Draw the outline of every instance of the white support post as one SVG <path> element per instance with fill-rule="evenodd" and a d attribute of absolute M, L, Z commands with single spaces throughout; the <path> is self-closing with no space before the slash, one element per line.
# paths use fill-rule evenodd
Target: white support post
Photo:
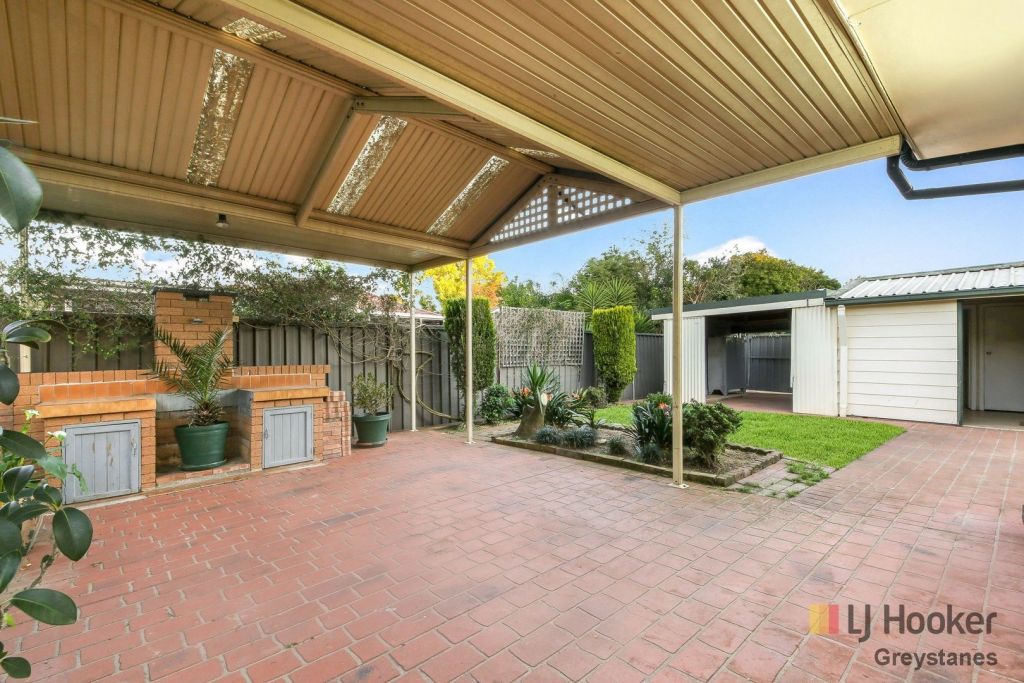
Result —
<path fill-rule="evenodd" d="M 839 343 L 838 358 L 838 413 L 840 417 L 846 417 L 848 408 L 848 374 L 849 370 L 848 359 L 848 348 L 847 325 L 846 309 L 845 305 L 839 305 L 837 311 L 838 339 Z"/>
<path fill-rule="evenodd" d="M 676 205 L 673 210 L 674 224 L 673 239 L 672 350 L 672 458 L 673 484 L 685 489 L 683 463 L 683 350 L 684 346 L 683 333 L 684 260 L 683 207 Z"/>
<path fill-rule="evenodd" d="M 416 322 L 415 309 L 415 290 L 416 274 L 411 269 L 408 274 L 409 278 L 409 295 L 410 353 L 410 390 L 411 412 L 411 426 L 410 431 L 417 432 L 418 389 L 417 380 Z"/>
<path fill-rule="evenodd" d="M 466 259 L 465 263 L 466 269 L 465 283 L 466 287 L 465 334 L 465 418 L 467 444 L 473 443 L 473 362 L 473 320 L 472 259 Z"/>

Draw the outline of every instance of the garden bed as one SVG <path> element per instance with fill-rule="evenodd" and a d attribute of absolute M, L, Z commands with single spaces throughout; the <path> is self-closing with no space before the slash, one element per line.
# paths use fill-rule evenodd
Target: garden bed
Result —
<path fill-rule="evenodd" d="M 721 466 L 717 471 L 710 471 L 696 466 L 689 462 L 684 462 L 684 479 L 715 486 L 727 487 L 780 460 L 782 456 L 780 452 L 752 447 L 729 444 L 719 458 Z M 610 435 L 602 429 L 599 433 L 599 443 L 591 448 L 578 448 L 541 444 L 534 441 L 517 438 L 510 434 L 492 436 L 492 441 L 497 444 L 568 457 L 668 477 L 672 476 L 672 468 L 641 462 L 631 458 L 612 455 L 606 452 L 604 442 Z"/>

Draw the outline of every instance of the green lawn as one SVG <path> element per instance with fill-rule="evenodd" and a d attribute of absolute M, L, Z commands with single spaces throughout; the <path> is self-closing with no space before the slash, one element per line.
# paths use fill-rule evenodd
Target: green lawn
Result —
<path fill-rule="evenodd" d="M 789 457 L 835 468 L 842 467 L 904 432 L 903 428 L 888 424 L 831 417 L 750 412 L 742 411 L 743 425 L 728 440 L 733 443 L 777 450 Z M 599 410 L 597 415 L 610 423 L 627 425 L 632 423 L 631 405 L 618 404 Z"/>

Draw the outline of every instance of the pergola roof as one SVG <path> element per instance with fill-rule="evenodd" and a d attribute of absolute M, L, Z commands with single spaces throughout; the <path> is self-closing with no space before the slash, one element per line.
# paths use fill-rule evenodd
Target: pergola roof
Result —
<path fill-rule="evenodd" d="M 612 2 L 440 0 L 66 0 L 62 3 L 0 0 L 0 114 L 39 122 L 2 131 L 45 184 L 44 208 L 123 228 L 406 268 L 428 266 L 727 192 L 897 152 L 901 132 L 925 155 L 900 116 L 900 102 L 913 111 L 924 141 L 941 140 L 943 154 L 960 144 L 976 149 L 987 141 L 964 104 L 937 123 L 922 114 L 930 83 L 941 84 L 943 73 L 907 92 L 905 68 L 887 85 L 893 40 L 879 37 L 871 3 L 804 0 L 728 3 L 700 0 Z M 1021 41 L 988 36 L 986 59 L 972 61 L 971 70 L 989 85 L 984 106 L 1015 105 L 1022 91 L 1012 56 Z M 1013 0 L 994 0 L 984 18 L 946 4 L 918 11 L 961 23 L 965 41 L 981 40 L 984 26 L 1011 26 Z M 1019 118 L 988 116 L 992 136 L 1001 141 L 1020 133 Z M 886 6 L 911 17 L 910 0 L 891 0 Z M 228 216 L 227 227 L 214 227 L 220 213 Z M 929 49 L 925 24 L 920 49 Z"/>

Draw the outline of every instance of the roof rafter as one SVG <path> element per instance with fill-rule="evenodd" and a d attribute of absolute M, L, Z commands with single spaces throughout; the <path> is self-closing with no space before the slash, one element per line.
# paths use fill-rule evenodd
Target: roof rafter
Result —
<path fill-rule="evenodd" d="M 667 203 L 678 204 L 682 200 L 679 190 L 586 145 L 581 142 L 377 42 L 289 0 L 223 0 L 229 5 L 248 15 L 279 29 L 290 36 L 299 37 L 320 48 L 382 74 L 473 117 L 495 124 L 565 157 L 574 160 L 590 169 Z"/>
<path fill-rule="evenodd" d="M 315 206 L 316 199 L 322 195 L 332 178 L 333 173 L 340 158 L 344 143 L 346 134 L 351 124 L 353 111 L 352 106 L 352 100 L 345 104 L 330 144 L 327 148 L 314 176 L 308 185 L 308 189 L 295 217 L 295 222 L 298 227 L 302 227 L 308 219 Z"/>

